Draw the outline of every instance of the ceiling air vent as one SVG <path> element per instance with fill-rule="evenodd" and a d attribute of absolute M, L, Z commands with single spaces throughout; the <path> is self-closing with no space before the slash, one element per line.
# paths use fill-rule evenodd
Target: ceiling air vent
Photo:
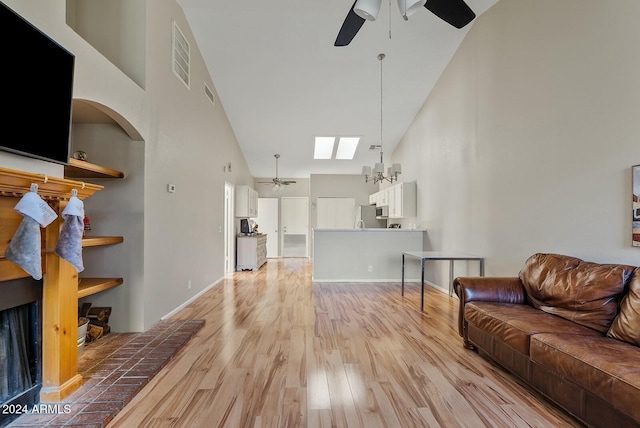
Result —
<path fill-rule="evenodd" d="M 189 88 L 190 82 L 190 45 L 183 33 L 174 20 L 173 25 L 173 38 L 172 61 L 172 68 L 175 75 Z"/>
<path fill-rule="evenodd" d="M 204 84 L 204 92 L 206 96 L 211 102 L 214 106 L 215 104 L 215 96 L 213 92 L 211 90 L 205 82 Z"/>

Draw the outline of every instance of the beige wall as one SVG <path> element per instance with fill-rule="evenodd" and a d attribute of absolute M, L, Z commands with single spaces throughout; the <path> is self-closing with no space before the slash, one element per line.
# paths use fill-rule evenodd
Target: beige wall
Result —
<path fill-rule="evenodd" d="M 129 280 L 117 291 L 112 291 L 114 306 L 124 298 L 129 299 L 129 317 L 126 329 L 132 331 L 147 329 L 162 317 L 224 276 L 223 227 L 224 182 L 252 185 L 252 178 L 220 102 L 213 106 L 204 94 L 204 82 L 215 92 L 215 88 L 201 57 L 181 9 L 175 1 L 146 1 L 146 26 L 145 88 L 144 90 L 65 24 L 65 1 L 7 0 L 9 6 L 76 55 L 74 97 L 95 101 L 110 107 L 128 120 L 144 139 L 144 152 L 142 157 L 135 149 L 131 155 L 144 159 L 136 173 L 143 174 L 142 183 L 135 186 L 140 191 L 127 196 L 137 198 L 144 212 L 133 221 L 143 221 L 143 234 L 133 234 L 133 239 L 143 239 L 136 243 L 134 254 L 120 270 Z M 174 19 L 192 42 L 191 61 L 191 88 L 187 89 L 171 72 L 171 49 L 172 23 Z M 0 152 L 0 166 L 59 176 L 64 173 L 61 166 Z M 176 184 L 176 192 L 171 194 L 165 190 L 168 183 Z M 128 218 L 122 215 L 122 234 L 126 233 Z M 223 166 L 232 162 L 233 173 L 224 172 Z M 106 293 L 95 298 L 102 303 L 110 299 Z"/>
<path fill-rule="evenodd" d="M 528 256 L 536 252 L 558 252 L 596 261 L 638 264 L 638 250 L 631 248 L 631 166 L 640 163 L 638 107 L 640 103 L 640 59 L 638 52 L 640 3 L 632 0 L 597 1 L 571 0 L 502 0 L 478 19 L 393 155 L 393 161 L 402 163 L 404 180 L 418 180 L 418 225 L 427 228 L 432 249 L 462 251 L 487 256 L 487 275 L 516 275 Z M 429 279 L 446 285 L 446 272 L 440 271 Z"/>

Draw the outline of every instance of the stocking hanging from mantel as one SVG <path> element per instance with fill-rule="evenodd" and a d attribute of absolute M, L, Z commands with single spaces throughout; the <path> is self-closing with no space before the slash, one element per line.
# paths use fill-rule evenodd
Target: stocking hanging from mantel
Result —
<path fill-rule="evenodd" d="M 31 185 L 31 191 L 26 193 L 13 209 L 24 217 L 5 251 L 5 258 L 15 263 L 35 279 L 39 281 L 42 277 L 41 256 L 41 242 L 40 227 L 46 227 L 57 218 L 57 214 L 37 193 L 37 185 Z"/>

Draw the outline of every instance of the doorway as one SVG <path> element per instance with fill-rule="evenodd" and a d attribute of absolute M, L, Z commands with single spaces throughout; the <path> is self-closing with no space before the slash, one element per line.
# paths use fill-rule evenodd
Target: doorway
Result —
<path fill-rule="evenodd" d="M 231 183 L 225 182 L 224 207 L 224 272 L 227 273 L 235 271 L 235 223 L 234 200 L 234 187 Z"/>
<path fill-rule="evenodd" d="M 308 257 L 308 197 L 281 197 L 282 252 L 283 257 Z"/>
<path fill-rule="evenodd" d="M 279 216 L 278 198 L 258 198 L 258 216 L 255 221 L 258 223 L 260 232 L 267 235 L 267 242 L 266 246 L 267 254 L 267 258 L 272 258 L 279 257 L 279 230 L 278 226 Z"/>

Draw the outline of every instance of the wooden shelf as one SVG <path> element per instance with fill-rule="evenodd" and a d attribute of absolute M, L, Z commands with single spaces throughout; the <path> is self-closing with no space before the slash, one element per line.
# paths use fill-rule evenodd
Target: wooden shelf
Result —
<path fill-rule="evenodd" d="M 123 278 L 79 278 L 78 285 L 78 298 L 82 298 L 120 285 L 123 283 Z"/>
<path fill-rule="evenodd" d="M 82 247 L 84 248 L 89 247 L 111 245 L 118 244 L 123 242 L 124 238 L 121 236 L 86 236 L 82 238 Z"/>
<path fill-rule="evenodd" d="M 72 158 L 69 161 L 69 165 L 65 165 L 64 172 L 66 178 L 80 179 L 93 178 L 124 178 L 124 173 L 120 171 Z"/>

